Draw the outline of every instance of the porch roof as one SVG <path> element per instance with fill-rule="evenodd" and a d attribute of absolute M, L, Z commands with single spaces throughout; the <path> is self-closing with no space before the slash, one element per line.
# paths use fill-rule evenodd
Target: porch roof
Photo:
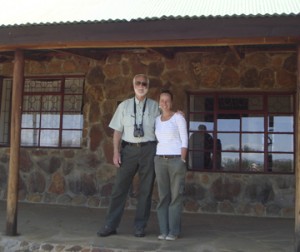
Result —
<path fill-rule="evenodd" d="M 300 15 L 300 0 L 250 0 L 252 1 L 244 0 L 184 0 L 120 0 L 79 0 L 75 1 L 71 0 L 53 0 L 49 1 L 29 0 L 25 1 L 21 0 L 12 0 L 2 3 L 2 12 L 0 16 L 0 26 L 7 26 L 52 24 L 97 22 L 127 22 L 149 20 L 182 19 L 209 18 L 232 17 L 293 16 Z"/>
<path fill-rule="evenodd" d="M 17 49 L 29 50 L 96 49 L 137 49 L 141 48 L 146 49 L 165 50 L 163 54 L 171 58 L 175 48 L 189 48 L 219 46 L 270 45 L 291 45 L 294 51 L 296 45 L 300 43 L 300 0 L 221 0 L 149 0 L 54 0 L 50 1 L 28 0 L 12 0 L 3 2 L 0 18 L 0 61 L 2 56 L 7 56 L 3 52 L 10 53 Z"/>

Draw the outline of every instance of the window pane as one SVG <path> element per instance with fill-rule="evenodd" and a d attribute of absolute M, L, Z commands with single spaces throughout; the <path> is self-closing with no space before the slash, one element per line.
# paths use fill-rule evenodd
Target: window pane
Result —
<path fill-rule="evenodd" d="M 84 79 L 73 78 L 69 78 L 65 80 L 65 93 L 68 94 L 73 94 L 77 93 L 78 94 L 82 94 L 83 91 Z"/>
<path fill-rule="evenodd" d="M 243 115 L 242 120 L 242 131 L 255 132 L 264 132 L 264 119 L 263 115 L 247 115 L 245 118 Z"/>
<path fill-rule="evenodd" d="M 44 113 L 40 116 L 42 116 L 41 121 L 41 128 L 52 128 L 56 129 L 60 127 L 60 114 L 54 113 Z"/>
<path fill-rule="evenodd" d="M 24 128 L 39 128 L 40 126 L 40 114 L 38 113 L 24 113 L 22 114 L 21 127 Z"/>
<path fill-rule="evenodd" d="M 80 95 L 66 95 L 64 98 L 64 111 L 68 111 L 70 112 L 72 111 L 77 112 L 81 112 L 82 106 L 82 96 Z"/>
<path fill-rule="evenodd" d="M 239 115 L 225 114 L 220 114 L 218 115 L 217 124 L 217 130 L 220 131 L 232 131 L 232 132 L 236 131 L 240 131 L 240 117 Z"/>
<path fill-rule="evenodd" d="M 219 109 L 222 110 L 262 110 L 263 108 L 263 97 L 260 95 L 249 95 L 245 96 L 237 95 L 223 95 L 219 97 L 218 101 Z"/>
<path fill-rule="evenodd" d="M 191 97 L 190 95 L 190 111 L 193 112 L 202 112 L 213 111 L 214 109 L 214 105 L 213 101 L 214 101 L 213 97 L 205 96 L 196 96 L 192 95 Z"/>
<path fill-rule="evenodd" d="M 294 150 L 294 146 L 293 135 L 289 134 L 270 134 L 268 135 L 269 139 L 269 151 L 282 152 L 293 152 Z"/>
<path fill-rule="evenodd" d="M 40 108 L 41 102 L 41 96 L 39 95 L 35 95 L 29 96 L 25 95 L 24 97 L 23 95 L 23 111 L 40 111 L 41 107 Z"/>
<path fill-rule="evenodd" d="M 21 145 L 24 146 L 38 146 L 39 132 L 39 130 L 37 129 L 22 129 L 21 132 Z"/>
<path fill-rule="evenodd" d="M 225 171 L 239 171 L 239 153 L 223 152 L 222 153 L 222 163 L 221 161 L 222 169 Z"/>
<path fill-rule="evenodd" d="M 190 149 L 197 150 L 208 150 L 212 151 L 213 149 L 213 137 L 208 133 L 204 131 L 200 132 L 194 132 L 191 136 L 189 142 Z"/>
<path fill-rule="evenodd" d="M 57 147 L 58 147 L 59 143 L 59 131 L 57 130 L 41 130 L 40 142 L 40 146 Z"/>
<path fill-rule="evenodd" d="M 221 170 L 223 169 L 222 166 L 221 161 L 222 163 L 222 156 L 221 147 L 219 141 L 217 141 L 217 150 L 215 154 L 213 154 L 212 159 L 214 163 L 215 167 L 217 170 Z"/>
<path fill-rule="evenodd" d="M 242 170 L 244 171 L 259 172 L 263 172 L 264 170 L 264 154 L 262 153 L 242 153 Z"/>
<path fill-rule="evenodd" d="M 191 117 L 194 119 L 194 120 L 190 120 L 190 124 L 189 129 L 192 131 L 198 131 L 200 126 L 200 125 L 204 125 L 208 131 L 213 131 L 214 127 L 214 126 L 213 122 L 201 121 L 202 120 L 196 121 L 194 121 L 196 119 L 192 117 L 194 116 Z"/>
<path fill-rule="evenodd" d="M 63 115 L 63 129 L 82 129 L 83 125 L 83 116 L 81 115 L 76 114 L 73 114 L 69 115 Z"/>
<path fill-rule="evenodd" d="M 56 95 L 47 95 L 42 97 L 42 111 L 51 111 L 55 112 L 60 111 L 61 105 L 61 97 Z"/>
<path fill-rule="evenodd" d="M 285 173 L 294 171 L 294 158 L 293 154 L 270 154 L 269 169 L 270 170 L 274 172 L 283 172 Z"/>
<path fill-rule="evenodd" d="M 212 155 L 210 151 L 190 151 L 189 154 L 189 165 L 191 168 L 199 170 L 200 169 L 211 169 L 212 167 Z"/>
<path fill-rule="evenodd" d="M 236 133 L 219 133 L 218 136 L 219 143 L 222 150 L 231 151 L 239 151 L 240 149 L 240 134 Z"/>
<path fill-rule="evenodd" d="M 279 116 L 269 116 L 268 119 L 268 131 L 281 132 L 293 132 L 294 123 L 293 118 L 292 116 L 283 116 L 277 115 Z"/>
<path fill-rule="evenodd" d="M 252 110 L 250 111 L 257 110 L 263 110 L 263 96 L 261 95 L 249 95 L 247 96 L 248 102 L 248 110 Z"/>
<path fill-rule="evenodd" d="M 248 108 L 248 99 L 246 98 L 242 98 L 239 96 L 231 95 L 229 96 L 220 96 L 218 99 L 218 108 L 221 110 L 247 110 Z"/>
<path fill-rule="evenodd" d="M 81 143 L 80 143 L 82 131 L 67 131 L 63 130 L 62 135 L 62 146 L 65 147 L 80 147 Z"/>
<path fill-rule="evenodd" d="M 264 151 L 264 134 L 242 134 L 242 150 L 245 151 Z"/>
<path fill-rule="evenodd" d="M 273 95 L 268 97 L 268 111 L 274 113 L 278 113 L 282 112 L 291 113 L 293 112 L 293 97 L 290 95 Z"/>
<path fill-rule="evenodd" d="M 37 79 L 26 79 L 25 81 L 24 88 L 24 92 L 60 92 L 61 90 L 61 80 L 59 79 L 56 80 L 54 79 L 53 78 L 48 80 L 44 79 L 40 79 L 36 78 Z"/>

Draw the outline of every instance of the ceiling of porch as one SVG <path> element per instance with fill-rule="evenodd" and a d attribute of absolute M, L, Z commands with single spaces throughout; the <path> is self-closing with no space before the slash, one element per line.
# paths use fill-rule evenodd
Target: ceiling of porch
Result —
<path fill-rule="evenodd" d="M 159 47 L 147 48 L 143 47 L 129 48 L 76 48 L 70 49 L 28 50 L 24 50 L 25 59 L 35 61 L 49 61 L 54 57 L 77 56 L 91 59 L 96 60 L 104 60 L 111 54 L 124 53 L 143 54 L 152 53 L 156 53 L 168 59 L 173 59 L 177 53 L 203 53 L 212 52 L 225 53 L 229 51 L 234 53 L 238 59 L 242 59 L 247 53 L 263 51 L 274 52 L 296 52 L 297 48 L 296 44 L 282 44 L 278 45 L 246 45 L 224 46 L 214 46 L 192 47 Z M 14 58 L 14 51 L 9 51 L 5 52 L 0 52 L 0 63 L 11 62 Z"/>

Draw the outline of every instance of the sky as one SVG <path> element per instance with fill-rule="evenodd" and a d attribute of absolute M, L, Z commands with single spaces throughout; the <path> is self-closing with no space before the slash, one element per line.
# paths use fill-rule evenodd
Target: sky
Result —
<path fill-rule="evenodd" d="M 264 14 L 284 13 L 289 14 L 291 13 L 300 14 L 300 0 L 219 0 L 140 0 L 12 0 L 6 1 L 2 0 L 0 12 L 0 25 L 46 23 L 76 21 L 90 21 L 115 19 L 127 20 L 151 17 L 176 16 L 220 16 L 237 14 L 238 15 Z"/>

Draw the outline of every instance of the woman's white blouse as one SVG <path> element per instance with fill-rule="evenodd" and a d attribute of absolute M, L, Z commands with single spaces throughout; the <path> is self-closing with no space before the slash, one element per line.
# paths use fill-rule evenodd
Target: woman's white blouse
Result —
<path fill-rule="evenodd" d="M 156 155 L 181 155 L 181 148 L 187 148 L 188 144 L 187 124 L 185 119 L 180 113 L 175 113 L 169 120 L 165 121 L 161 121 L 161 116 L 158 116 L 155 121 L 155 134 L 158 141 Z"/>

